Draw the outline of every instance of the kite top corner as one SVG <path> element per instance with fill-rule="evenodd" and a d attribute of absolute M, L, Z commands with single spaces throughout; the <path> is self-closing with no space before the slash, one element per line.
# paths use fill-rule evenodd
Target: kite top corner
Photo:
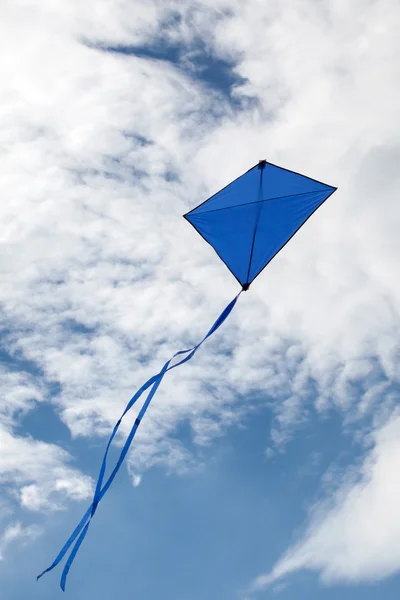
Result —
<path fill-rule="evenodd" d="M 258 169 L 262 170 L 263 169 L 264 169 L 267 162 L 265 159 L 261 159 L 263 160 L 259 160 L 258 167 Z"/>

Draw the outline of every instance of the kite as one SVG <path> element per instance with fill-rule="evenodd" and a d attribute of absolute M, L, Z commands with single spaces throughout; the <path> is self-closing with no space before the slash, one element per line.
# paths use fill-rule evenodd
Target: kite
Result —
<path fill-rule="evenodd" d="M 203 339 L 195 347 L 177 352 L 163 367 L 158 374 L 149 379 L 133 396 L 115 426 L 108 441 L 98 477 L 92 502 L 85 514 L 51 565 L 39 575 L 38 579 L 58 565 L 72 547 L 61 576 L 60 586 L 64 592 L 69 570 L 83 541 L 100 502 L 110 487 L 126 456 L 138 428 L 162 380 L 166 373 L 190 360 L 202 344 L 221 326 L 233 309 L 242 291 L 247 291 L 254 280 L 311 216 L 337 189 L 321 182 L 263 160 L 204 202 L 183 216 L 212 247 L 240 284 L 241 290 L 222 312 Z M 115 436 L 124 417 L 146 390 L 148 394 L 140 410 L 111 473 L 105 482 L 108 453 Z"/>

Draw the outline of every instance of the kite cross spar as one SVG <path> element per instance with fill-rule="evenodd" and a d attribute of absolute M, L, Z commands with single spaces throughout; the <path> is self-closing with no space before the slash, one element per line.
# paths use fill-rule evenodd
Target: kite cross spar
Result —
<path fill-rule="evenodd" d="M 91 504 L 75 529 L 51 565 L 40 574 L 37 579 L 57 566 L 72 547 L 61 576 L 60 586 L 64 591 L 68 573 L 100 502 L 110 487 L 126 456 L 138 428 L 162 380 L 166 373 L 190 360 L 199 348 L 223 323 L 233 309 L 242 291 L 247 291 L 253 281 L 309 218 L 337 189 L 318 181 L 262 160 L 244 174 L 188 213 L 183 216 L 213 248 L 241 285 L 241 290 L 223 311 L 202 340 L 193 348 L 177 352 L 163 367 L 158 374 L 149 379 L 133 396 L 114 428 L 107 444 Z M 104 482 L 109 449 L 124 417 L 146 390 L 148 393 L 122 449 L 118 459 L 108 479 Z M 179 357 L 178 363 L 172 361 Z"/>

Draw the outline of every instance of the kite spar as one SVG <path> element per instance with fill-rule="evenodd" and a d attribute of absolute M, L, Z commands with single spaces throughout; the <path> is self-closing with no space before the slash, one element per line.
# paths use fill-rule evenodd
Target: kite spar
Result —
<path fill-rule="evenodd" d="M 65 590 L 67 576 L 74 559 L 86 535 L 99 504 L 111 485 L 124 460 L 139 426 L 162 380 L 166 373 L 190 360 L 199 348 L 223 323 L 233 309 L 242 291 L 247 291 L 254 280 L 310 217 L 337 189 L 318 181 L 262 160 L 244 174 L 188 213 L 183 216 L 213 248 L 241 285 L 241 290 L 223 311 L 202 340 L 192 348 L 178 352 L 165 364 L 158 374 L 149 379 L 134 395 L 114 427 L 106 447 L 92 502 L 79 523 L 51 565 L 40 574 L 37 579 L 57 566 L 72 548 L 63 570 L 60 585 Z M 123 418 L 144 393 L 148 393 L 111 473 L 104 483 L 108 453 Z"/>

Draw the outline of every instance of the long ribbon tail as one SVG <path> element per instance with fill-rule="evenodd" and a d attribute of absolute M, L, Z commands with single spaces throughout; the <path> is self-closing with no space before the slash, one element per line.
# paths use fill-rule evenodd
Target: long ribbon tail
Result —
<path fill-rule="evenodd" d="M 89 527 L 90 521 L 88 521 L 80 535 L 73 548 L 67 560 L 61 576 L 60 585 L 62 590 L 65 591 L 66 582 L 67 576 L 76 555 L 86 535 L 87 531 Z"/>
<path fill-rule="evenodd" d="M 38 576 L 37 580 L 57 566 L 65 556 L 71 546 L 75 542 L 74 546 L 63 570 L 60 583 L 62 590 L 65 591 L 66 579 L 74 559 L 87 533 L 91 521 L 97 509 L 99 503 L 111 485 L 123 462 L 138 428 L 166 372 L 189 361 L 203 343 L 209 337 L 221 326 L 235 306 L 241 292 L 230 302 L 214 323 L 202 340 L 192 348 L 175 353 L 171 359 L 167 361 L 159 373 L 148 380 L 135 394 L 131 399 L 114 427 L 107 444 L 99 474 L 92 503 L 71 535 L 51 565 Z M 116 464 L 107 481 L 103 486 L 109 450 L 121 423 L 124 417 L 145 391 L 151 388 L 127 438 Z M 172 359 L 185 354 L 186 356 L 171 366 Z"/>
<path fill-rule="evenodd" d="M 107 444 L 105 454 L 102 463 L 93 501 L 67 541 L 64 545 L 51 565 L 37 576 L 37 580 L 57 566 L 62 560 L 72 544 L 80 534 L 86 523 L 91 516 L 95 502 L 98 503 L 100 497 L 101 487 L 105 472 L 108 453 L 112 442 L 119 428 L 123 417 L 133 405 L 138 400 L 145 390 L 157 380 L 157 376 L 153 376 L 136 392 L 129 402 L 124 412 L 116 424 Z"/>

